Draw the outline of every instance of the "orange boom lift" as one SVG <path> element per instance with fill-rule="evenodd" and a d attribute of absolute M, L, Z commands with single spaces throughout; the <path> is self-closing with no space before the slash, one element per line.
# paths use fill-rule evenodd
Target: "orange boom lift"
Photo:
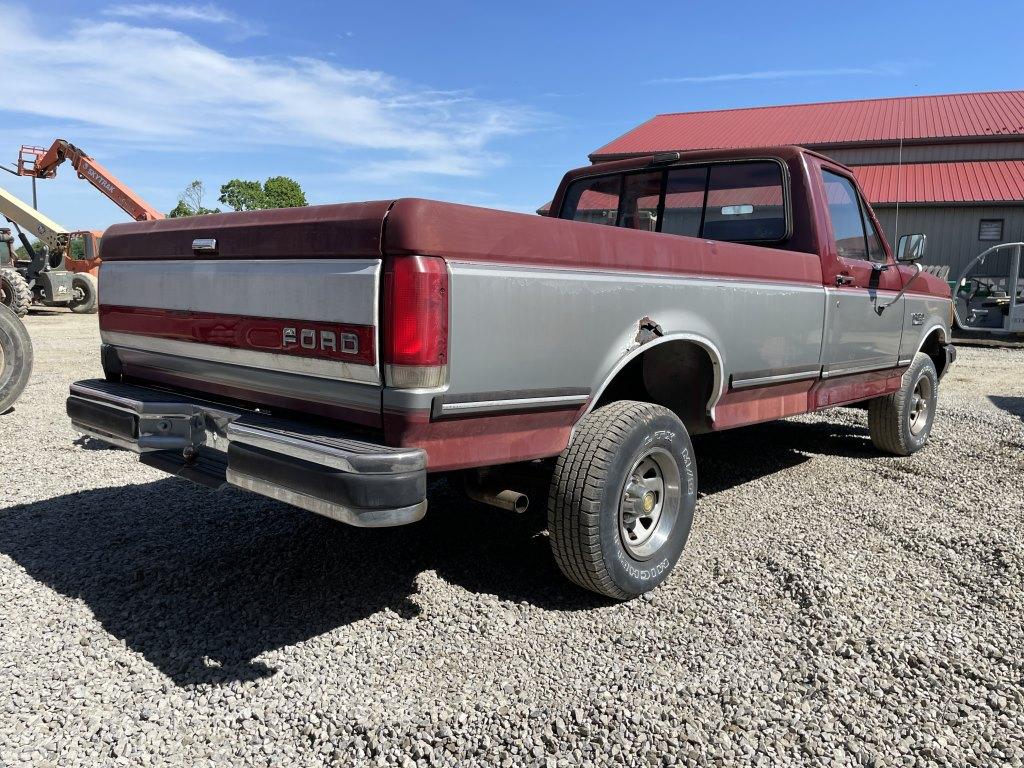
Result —
<path fill-rule="evenodd" d="M 81 149 L 63 139 L 57 139 L 48 149 L 27 145 L 20 147 L 16 174 L 41 179 L 55 178 L 59 166 L 66 161 L 70 162 L 80 179 L 86 180 L 123 210 L 136 221 L 164 219 L 164 215 L 151 206 L 99 163 Z M 66 259 L 67 270 L 94 273 L 100 262 L 98 247 L 93 258 L 71 259 L 69 253 Z"/>

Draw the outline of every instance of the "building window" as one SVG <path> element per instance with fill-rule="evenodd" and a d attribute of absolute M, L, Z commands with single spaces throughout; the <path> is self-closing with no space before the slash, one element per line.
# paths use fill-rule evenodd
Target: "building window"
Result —
<path fill-rule="evenodd" d="M 1004 219 L 981 219 L 979 225 L 979 232 L 978 239 L 981 241 L 1001 241 L 1003 238 L 1003 231 Z"/>

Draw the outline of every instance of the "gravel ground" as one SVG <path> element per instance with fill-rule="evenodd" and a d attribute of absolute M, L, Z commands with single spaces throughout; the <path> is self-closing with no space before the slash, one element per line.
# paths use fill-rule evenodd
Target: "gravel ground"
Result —
<path fill-rule="evenodd" d="M 886 458 L 871 450 L 862 411 L 840 410 L 696 440 L 702 497 L 690 543 L 669 582 L 648 599 L 614 605 L 571 587 L 555 570 L 536 516 L 515 517 L 467 502 L 438 485 L 426 521 L 401 530 L 359 531 L 240 492 L 213 493 L 140 466 L 131 455 L 77 439 L 62 413 L 68 382 L 98 373 L 96 318 L 51 312 L 28 318 L 36 349 L 36 374 L 16 410 L 0 419 L 0 765 L 186 764 L 266 765 L 439 764 L 523 765 L 616 764 L 1022 765 L 1024 758 L 1024 545 L 1021 532 L 1024 479 L 1024 349 L 966 349 L 942 388 L 937 423 L 929 448 L 909 459 Z"/>

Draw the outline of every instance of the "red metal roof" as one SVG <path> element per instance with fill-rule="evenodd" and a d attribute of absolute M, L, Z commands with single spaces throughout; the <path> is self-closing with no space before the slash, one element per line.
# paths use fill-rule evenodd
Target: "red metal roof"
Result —
<path fill-rule="evenodd" d="M 896 143 L 901 137 L 906 141 L 1024 135 L 1024 90 L 832 102 L 658 115 L 594 152 L 590 159 L 599 160 L 617 156 L 703 149 L 738 148 L 795 144 L 817 147 L 863 143 Z"/>
<path fill-rule="evenodd" d="M 963 202 L 1024 202 L 1024 160 L 1003 161 L 954 162 L 940 163 L 905 164 L 900 168 L 894 165 L 859 166 L 852 168 L 869 201 L 875 204 L 916 203 Z"/>

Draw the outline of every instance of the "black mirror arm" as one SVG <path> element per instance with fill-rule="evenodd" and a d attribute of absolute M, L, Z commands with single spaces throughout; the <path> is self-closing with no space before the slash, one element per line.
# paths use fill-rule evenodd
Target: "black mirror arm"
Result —
<path fill-rule="evenodd" d="M 904 285 L 903 287 L 893 299 L 884 305 L 876 306 L 875 310 L 878 315 L 882 315 L 884 310 L 896 303 L 906 292 L 915 279 L 924 271 L 922 266 L 918 262 L 914 262 L 915 273 L 910 278 Z"/>

